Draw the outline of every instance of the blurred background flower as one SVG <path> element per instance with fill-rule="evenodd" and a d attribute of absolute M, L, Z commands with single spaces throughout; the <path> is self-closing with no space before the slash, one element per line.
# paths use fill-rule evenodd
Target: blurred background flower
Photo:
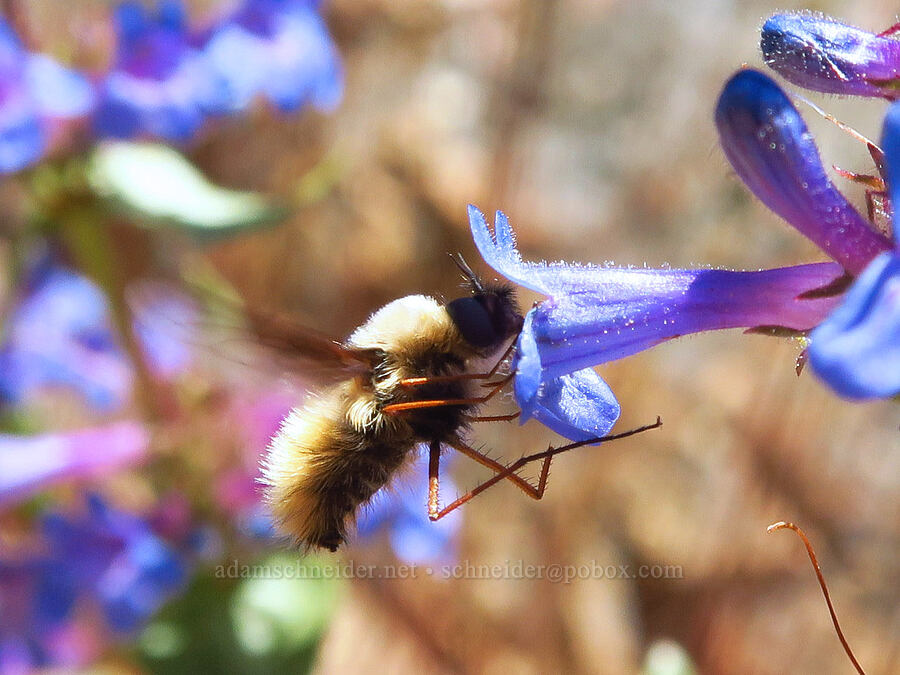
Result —
<path fill-rule="evenodd" d="M 118 43 L 112 68 L 103 76 L 94 126 L 100 135 L 119 138 L 156 137 L 174 141 L 186 141 L 194 135 L 203 123 L 206 109 L 216 109 L 219 93 L 207 61 L 189 43 L 184 8 L 180 0 L 163 0 L 152 15 L 140 2 L 124 2 L 117 7 L 115 15 Z"/>
<path fill-rule="evenodd" d="M 93 103 L 93 91 L 87 79 L 83 75 L 67 69 L 45 55 L 27 52 L 18 37 L 6 21 L 0 17 L 0 173 L 14 172 L 30 165 L 42 157 L 50 146 L 61 122 L 87 114 Z"/>
<path fill-rule="evenodd" d="M 339 104 L 343 88 L 342 67 L 335 47 L 324 21 L 318 13 L 318 2 L 314 0 L 247 0 L 234 14 L 214 28 L 202 47 L 219 85 L 226 90 L 224 111 L 242 111 L 257 97 L 264 97 L 284 112 L 295 111 L 307 102 L 327 112 Z"/>

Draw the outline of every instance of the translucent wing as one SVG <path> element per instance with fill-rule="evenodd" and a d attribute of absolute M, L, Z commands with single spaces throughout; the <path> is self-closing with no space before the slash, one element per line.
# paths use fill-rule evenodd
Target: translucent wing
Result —
<path fill-rule="evenodd" d="M 290 368 L 299 370 L 304 374 L 319 375 L 319 380 L 324 375 L 330 375 L 334 379 L 343 379 L 371 371 L 377 357 L 376 350 L 365 350 L 349 348 L 314 329 L 307 326 L 284 314 L 269 313 L 262 310 L 245 308 L 244 313 L 248 320 L 252 331 L 260 344 L 276 353 Z"/>
<path fill-rule="evenodd" d="M 248 307 L 237 300 L 217 294 L 201 293 L 199 298 L 180 295 L 178 305 L 172 302 L 173 289 L 165 284 L 150 282 L 129 289 L 129 302 L 138 332 L 149 329 L 165 334 L 173 341 L 189 346 L 199 355 L 244 366 L 265 377 L 295 377 L 305 382 L 331 383 L 369 372 L 377 355 L 372 351 L 349 348 L 286 314 Z"/>

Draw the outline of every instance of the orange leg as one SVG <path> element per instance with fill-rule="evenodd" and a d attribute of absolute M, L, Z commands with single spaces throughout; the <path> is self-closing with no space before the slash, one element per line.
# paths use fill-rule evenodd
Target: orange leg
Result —
<path fill-rule="evenodd" d="M 571 443 L 557 448 L 550 447 L 545 451 L 523 457 L 507 467 L 503 467 L 498 473 L 442 509 L 437 510 L 437 501 L 432 512 L 431 499 L 429 499 L 429 516 L 431 520 L 438 520 L 502 480 L 509 479 L 521 468 L 532 462 L 540 460 L 544 460 L 537 488 L 529 484 L 527 489 L 520 485 L 525 492 L 535 499 L 541 499 L 546 488 L 550 462 L 553 456 L 557 455 L 579 447 L 596 443 L 620 439 L 659 427 L 663 424 L 658 416 L 655 423 L 620 433 Z M 437 496 L 437 476 L 436 469 L 432 480 L 435 487 L 435 500 Z"/>
<path fill-rule="evenodd" d="M 467 399 L 445 399 L 414 401 L 388 405 L 383 408 L 382 412 L 386 414 L 394 414 L 405 411 L 454 405 L 476 405 L 486 402 L 494 396 L 514 377 L 514 372 L 497 381 L 481 384 L 491 390 L 486 395 Z M 449 375 L 426 376 L 402 379 L 399 384 L 404 387 L 412 387 L 443 382 L 452 382 L 470 380 L 490 380 L 498 371 L 503 363 L 511 354 L 514 350 L 518 334 L 515 335 L 509 345 L 490 370 L 484 373 L 465 373 Z"/>
<path fill-rule="evenodd" d="M 494 376 L 502 364 L 510 355 L 514 349 L 516 340 L 514 339 L 495 364 L 488 372 L 482 373 L 469 373 L 439 376 L 427 376 L 412 378 L 407 378 L 400 381 L 400 385 L 406 387 L 410 387 L 439 382 L 450 382 L 464 380 L 489 379 Z"/>
<path fill-rule="evenodd" d="M 503 465 L 484 454 L 459 441 L 447 444 L 457 451 L 474 460 L 512 482 L 529 496 L 535 499 L 540 499 L 543 494 L 547 479 L 551 457 L 545 458 L 537 488 L 527 481 L 508 469 Z M 428 509 L 429 518 L 433 521 L 440 519 L 456 507 L 441 510 L 439 500 L 439 466 L 440 442 L 434 441 L 429 447 L 429 486 Z"/>
<path fill-rule="evenodd" d="M 485 402 L 489 400 L 502 390 L 505 385 L 514 377 L 514 373 L 511 373 L 493 386 L 491 390 L 483 396 L 470 398 L 458 399 L 443 399 L 412 401 L 387 405 L 381 410 L 385 414 L 396 414 L 400 412 L 427 408 L 457 405 L 477 405 Z M 471 379 L 464 375 L 459 376 L 442 376 L 445 378 L 451 378 L 460 379 L 464 378 Z M 436 381 L 433 377 L 430 382 Z"/>

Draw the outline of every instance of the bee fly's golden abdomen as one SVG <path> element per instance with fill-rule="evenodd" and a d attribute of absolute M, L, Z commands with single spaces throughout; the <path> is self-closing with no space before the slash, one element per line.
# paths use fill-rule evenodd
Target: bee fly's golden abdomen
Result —
<path fill-rule="evenodd" d="M 412 445 L 401 432 L 380 433 L 360 428 L 348 419 L 348 399 L 360 401 L 353 383 L 347 382 L 317 397 L 310 396 L 305 407 L 291 411 L 270 444 L 263 469 L 266 498 L 278 529 L 295 540 L 297 544 L 334 550 L 344 541 L 347 526 L 358 508 L 386 483 L 403 461 Z"/>

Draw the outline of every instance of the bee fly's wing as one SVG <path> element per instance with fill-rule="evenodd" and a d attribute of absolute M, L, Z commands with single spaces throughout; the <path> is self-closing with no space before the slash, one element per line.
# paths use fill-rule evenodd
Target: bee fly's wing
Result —
<path fill-rule="evenodd" d="M 270 313 L 256 309 L 244 309 L 251 328 L 261 344 L 275 352 L 287 362 L 295 364 L 291 367 L 305 373 L 309 371 L 320 377 L 330 375 L 335 379 L 345 379 L 351 376 L 365 373 L 371 370 L 377 357 L 375 351 L 349 348 L 321 333 L 285 315 Z"/>
<path fill-rule="evenodd" d="M 214 360 L 223 360 L 250 370 L 266 379 L 295 375 L 305 382 L 332 383 L 372 369 L 374 354 L 367 351 L 350 349 L 285 315 L 249 308 L 238 299 L 208 292 L 181 294 L 180 298 L 190 309 L 173 311 L 171 304 L 160 299 L 172 294 L 174 287 L 152 282 L 129 288 L 128 299 L 137 327 L 154 326 L 198 353 Z"/>

